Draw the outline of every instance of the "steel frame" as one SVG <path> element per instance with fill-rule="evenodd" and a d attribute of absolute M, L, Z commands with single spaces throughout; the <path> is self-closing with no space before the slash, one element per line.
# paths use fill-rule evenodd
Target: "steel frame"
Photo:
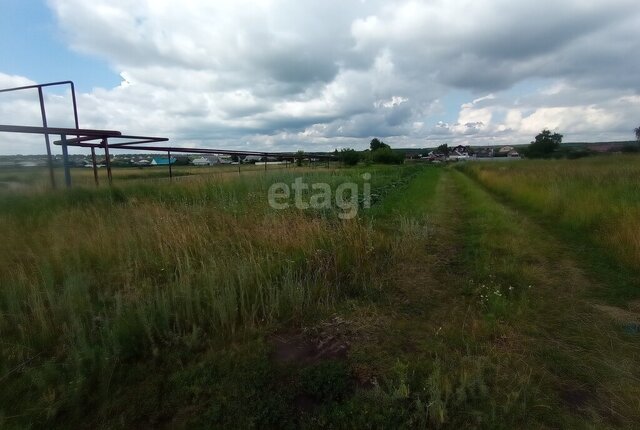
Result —
<path fill-rule="evenodd" d="M 133 151 L 166 152 L 169 160 L 169 177 L 172 178 L 171 153 L 212 154 L 268 157 L 288 161 L 294 161 L 300 155 L 290 152 L 278 152 L 246 151 L 204 148 L 165 146 L 146 146 L 151 143 L 167 142 L 169 138 L 147 136 L 125 135 L 118 131 L 110 130 L 84 129 L 79 128 L 78 111 L 74 84 L 71 80 L 4 89 L 0 89 L 0 93 L 37 89 L 39 98 L 42 127 L 34 127 L 11 125 L 0 125 L 0 132 L 38 134 L 43 134 L 47 152 L 48 166 L 52 188 L 56 187 L 50 135 L 59 135 L 61 139 L 52 143 L 62 147 L 65 181 L 66 186 L 71 188 L 71 178 L 68 151 L 68 146 L 90 148 L 95 183 L 97 187 L 99 183 L 95 149 L 99 148 L 104 149 L 109 186 L 113 181 L 109 149 L 124 149 Z M 74 120 L 75 128 L 48 127 L 43 91 L 44 87 L 69 85 L 71 90 Z M 313 158 L 326 160 L 328 167 L 329 161 L 337 159 L 334 155 L 318 153 L 305 153 L 304 158 L 308 159 L 310 165 Z M 124 139 L 126 142 L 110 143 L 109 139 Z M 265 160 L 265 171 L 268 164 Z M 237 170 L 240 172 L 240 163 Z"/>

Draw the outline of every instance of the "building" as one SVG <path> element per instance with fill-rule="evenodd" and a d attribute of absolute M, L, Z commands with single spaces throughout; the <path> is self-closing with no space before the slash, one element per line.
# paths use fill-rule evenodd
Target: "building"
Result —
<path fill-rule="evenodd" d="M 204 156 L 193 159 L 191 162 L 194 166 L 209 166 L 219 164 L 223 164 L 223 162 L 218 155 L 210 155 L 208 156 Z"/>
<path fill-rule="evenodd" d="M 151 161 L 150 165 L 155 166 L 166 166 L 174 164 L 176 162 L 176 158 L 172 157 L 170 159 L 165 157 L 156 157 Z"/>
<path fill-rule="evenodd" d="M 503 146 L 494 153 L 494 156 L 499 157 L 518 158 L 521 156 L 520 155 L 516 149 L 512 146 Z"/>
<path fill-rule="evenodd" d="M 487 148 L 476 148 L 475 152 L 475 156 L 478 158 L 490 158 L 494 157 L 494 149 L 490 147 L 485 147 Z"/>
<path fill-rule="evenodd" d="M 469 146 L 467 146 L 459 145 L 451 149 L 448 158 L 455 161 L 458 160 L 465 160 L 470 158 L 469 154 L 470 148 Z"/>
<path fill-rule="evenodd" d="M 211 164 L 210 160 L 204 157 L 200 157 L 192 160 L 191 159 L 191 164 L 193 164 L 195 166 L 210 166 Z"/>
<path fill-rule="evenodd" d="M 244 163 L 253 163 L 257 162 L 262 161 L 263 157 L 262 156 L 248 155 L 244 157 L 243 162 Z"/>

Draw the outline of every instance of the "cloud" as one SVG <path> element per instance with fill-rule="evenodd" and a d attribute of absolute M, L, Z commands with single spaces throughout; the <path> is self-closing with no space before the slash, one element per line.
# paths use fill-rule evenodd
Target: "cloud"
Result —
<path fill-rule="evenodd" d="M 367 1 L 331 0 L 310 3 L 291 0 L 239 0 L 234 2 L 147 0 L 48 0 L 48 4 L 68 45 L 75 51 L 105 60 L 124 80 L 115 88 L 98 88 L 79 95 L 81 126 L 122 130 L 128 133 L 170 136 L 174 145 L 196 145 L 233 148 L 329 150 L 347 145 L 363 148 L 371 137 L 378 136 L 395 145 L 429 145 L 436 141 L 477 144 L 504 141 L 526 144 L 541 127 L 557 128 L 569 138 L 629 138 L 640 113 L 637 79 L 640 63 L 634 53 L 640 51 L 640 11 L 633 0 L 551 0 L 525 1 L 499 0 Z M 2 116 L 38 121 L 38 113 L 26 102 L 0 100 Z M 57 122 L 67 118 L 66 94 L 47 95 L 48 110 Z M 29 78 L 0 74 L 0 87 L 20 85 Z M 453 112 L 447 100 L 454 93 L 468 97 Z M 16 146 L 3 145 L 1 151 L 14 151 Z M 39 145 L 29 150 L 41 152 Z"/>

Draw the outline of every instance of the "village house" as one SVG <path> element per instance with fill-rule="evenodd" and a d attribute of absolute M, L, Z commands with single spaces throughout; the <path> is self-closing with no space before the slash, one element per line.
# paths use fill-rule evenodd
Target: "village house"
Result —
<path fill-rule="evenodd" d="M 176 158 L 174 157 L 169 158 L 163 157 L 156 157 L 151 161 L 150 165 L 155 166 L 165 166 L 172 165 L 176 162 Z"/>

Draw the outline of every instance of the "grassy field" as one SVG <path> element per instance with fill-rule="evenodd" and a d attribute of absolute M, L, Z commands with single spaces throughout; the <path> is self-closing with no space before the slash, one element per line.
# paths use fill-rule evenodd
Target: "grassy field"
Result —
<path fill-rule="evenodd" d="M 586 240 L 601 249 L 600 253 L 587 253 L 586 258 L 606 259 L 615 266 L 617 262 L 629 268 L 640 268 L 640 157 L 633 155 L 590 158 L 578 160 L 532 161 L 498 166 L 478 164 L 468 165 L 464 170 L 487 189 L 520 208 L 531 213 L 570 240 L 572 236 L 580 243 Z M 629 284 L 626 292 L 620 291 L 624 298 L 625 292 L 632 297 L 637 295 L 637 285 Z"/>
<path fill-rule="evenodd" d="M 640 169 L 640 158 L 609 157 L 600 159 L 463 165 L 457 168 L 426 166 L 293 169 L 241 175 L 202 175 L 174 183 L 121 178 L 118 187 L 37 193 L 1 192 L 0 201 L 0 428 L 575 428 L 634 428 L 640 426 L 640 295 L 637 246 L 640 188 L 634 172 Z M 276 211 L 267 204 L 267 189 L 275 182 L 291 183 L 300 175 L 309 183 L 327 182 L 333 190 L 347 180 L 363 186 L 363 173 L 371 173 L 371 209 L 361 207 L 356 219 L 342 220 L 338 209 Z"/>
<path fill-rule="evenodd" d="M 8 168 L 3 166 L 0 170 L 0 190 L 9 188 L 13 188 L 22 191 L 40 192 L 47 191 L 51 188 L 50 174 L 48 168 L 42 167 L 21 168 L 15 167 Z M 130 184 L 134 182 L 164 182 L 169 181 L 169 171 L 168 166 L 148 166 L 144 167 L 113 167 L 112 172 L 115 185 Z M 203 176 L 222 178 L 238 175 L 238 165 L 227 165 L 201 166 L 172 166 L 172 175 L 175 180 L 183 180 Z M 73 187 L 95 187 L 93 168 L 70 168 Z M 240 174 L 264 173 L 264 165 L 244 164 L 240 166 Z M 64 170 L 60 167 L 55 167 L 54 172 L 55 181 L 58 187 L 64 187 Z M 98 169 L 98 176 L 101 184 L 108 184 L 107 169 L 103 167 Z M 289 169 L 292 165 L 267 165 L 267 171 L 276 171 Z M 317 162 L 310 166 L 305 163 L 305 167 L 311 169 L 327 168 L 325 163 Z"/>

